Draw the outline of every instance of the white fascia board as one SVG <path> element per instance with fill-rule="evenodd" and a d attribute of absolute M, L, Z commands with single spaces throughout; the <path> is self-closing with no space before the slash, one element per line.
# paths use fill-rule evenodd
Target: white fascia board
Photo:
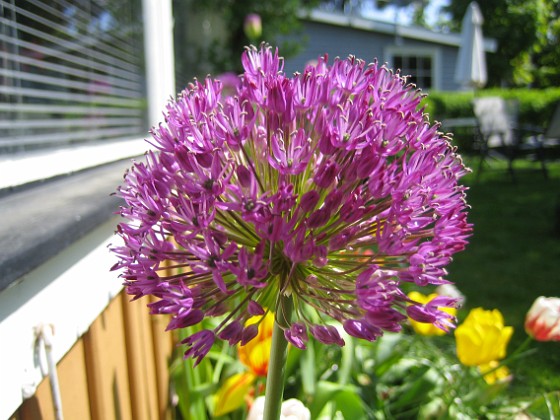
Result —
<path fill-rule="evenodd" d="M 142 0 L 144 23 L 144 43 L 146 58 L 146 68 L 148 103 L 149 125 L 154 125 L 161 121 L 162 111 L 169 100 L 176 95 L 176 87 L 174 69 L 173 21 L 172 4 L 171 0 Z"/>
<path fill-rule="evenodd" d="M 117 220 L 113 218 L 88 235 L 80 239 L 62 252 L 22 278 L 19 282 L 0 293 L 0 419 L 7 419 L 21 405 L 25 398 L 33 395 L 37 386 L 47 373 L 44 356 L 37 345 L 36 328 L 45 325 L 52 325 L 54 329 L 53 344 L 53 359 L 58 363 L 77 341 L 89 328 L 92 323 L 122 289 L 122 280 L 118 278 L 118 274 L 109 270 L 116 261 L 116 257 L 108 249 L 108 244 L 117 242 L 118 238 L 113 235 Z"/>
<path fill-rule="evenodd" d="M 57 176 L 70 174 L 82 170 L 95 167 L 100 165 L 143 155 L 145 151 L 153 148 L 143 139 L 131 139 L 133 140 L 105 141 L 93 144 L 76 145 L 32 152 L 5 155 L 0 158 L 0 189 L 15 187 L 38 181 L 43 181 Z"/>
<path fill-rule="evenodd" d="M 307 13 L 299 14 L 302 19 L 345 27 L 351 27 L 367 31 L 376 32 L 393 35 L 399 35 L 404 37 L 446 45 L 460 47 L 460 34 L 456 33 L 444 33 L 436 32 L 423 28 L 410 26 L 396 25 L 393 23 L 378 21 L 357 16 L 347 15 L 315 9 Z M 485 38 L 484 43 L 485 51 L 494 53 L 497 49 L 497 43 L 495 39 Z"/>

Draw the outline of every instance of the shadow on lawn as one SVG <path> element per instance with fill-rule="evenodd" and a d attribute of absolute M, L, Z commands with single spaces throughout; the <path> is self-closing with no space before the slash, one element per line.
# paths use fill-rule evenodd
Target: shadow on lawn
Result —
<path fill-rule="evenodd" d="M 480 180 L 476 182 L 474 173 L 464 178 L 464 183 L 469 186 L 468 201 L 471 207 L 469 221 L 474 224 L 474 232 L 467 250 L 457 255 L 449 268 L 449 277 L 468 298 L 463 312 L 475 307 L 498 308 L 503 314 L 507 325 L 511 325 L 516 329 L 508 351 L 515 349 L 526 337 L 523 327 L 525 314 L 538 296 L 560 296 L 560 162 L 549 163 L 549 180 L 529 162 L 516 162 L 516 183 L 512 182 L 508 175 L 505 162 L 495 161 L 481 173 Z M 560 390 L 560 343 L 536 343 L 532 345 L 536 352 L 520 360 L 512 367 L 516 377 L 513 388 L 521 393 Z M 467 164 L 474 168 L 477 162 L 467 159 Z"/>

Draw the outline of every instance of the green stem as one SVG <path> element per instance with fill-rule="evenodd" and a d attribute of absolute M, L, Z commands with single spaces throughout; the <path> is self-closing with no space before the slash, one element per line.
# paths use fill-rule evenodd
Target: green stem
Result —
<path fill-rule="evenodd" d="M 267 378 L 266 382 L 265 403 L 263 420 L 278 420 L 280 416 L 283 394 L 285 378 L 285 371 L 287 348 L 288 343 L 284 335 L 284 330 L 280 324 L 284 324 L 290 320 L 293 303 L 291 298 L 281 295 L 278 302 L 273 331 Z"/>

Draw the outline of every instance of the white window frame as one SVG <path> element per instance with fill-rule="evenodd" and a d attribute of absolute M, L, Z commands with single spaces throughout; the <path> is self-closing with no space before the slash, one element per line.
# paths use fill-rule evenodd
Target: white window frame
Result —
<path fill-rule="evenodd" d="M 150 146 L 142 138 L 128 140 L 106 140 L 91 144 L 81 144 L 34 151 L 0 155 L 0 189 L 19 187 L 26 184 L 68 174 L 115 161 L 142 155 Z M 161 118 L 161 113 L 169 99 L 176 95 L 174 69 L 173 24 L 171 0 L 143 0 L 144 44 L 146 59 L 146 77 L 149 126 L 154 126 Z M 167 31 L 161 29 L 168 27 Z"/>
<path fill-rule="evenodd" d="M 45 377 L 44 364 L 36 362 L 43 357 L 36 347 L 36 329 L 45 323 L 53 326 L 55 332 L 53 342 L 54 360 L 57 364 L 122 288 L 122 281 L 109 268 L 116 262 L 107 249 L 107 244 L 115 241 L 114 230 L 117 222 L 116 218 L 111 218 L 58 254 L 24 276 L 8 288 L 0 292 L 0 368 L 2 378 L 0 382 L 0 418 L 8 418 L 15 412 L 25 399 L 33 395 L 38 385 Z M 7 155 L 0 159 L 0 188 L 19 187 L 34 181 L 39 181 L 112 162 L 142 155 L 150 146 L 142 139 L 119 142 L 102 142 L 52 150 L 37 151 L 16 155 Z M 149 119 L 152 126 L 159 119 L 166 103 L 175 93 L 171 0 L 143 0 L 144 25 Z"/>
<path fill-rule="evenodd" d="M 431 58 L 432 62 L 432 69 L 431 73 L 432 81 L 432 86 L 428 90 L 441 90 L 442 83 L 441 68 L 441 49 L 434 47 L 423 47 L 391 45 L 393 46 L 386 47 L 383 52 L 384 56 L 384 61 L 387 62 L 390 68 L 394 68 L 394 58 L 396 55 L 413 56 L 427 56 Z"/>

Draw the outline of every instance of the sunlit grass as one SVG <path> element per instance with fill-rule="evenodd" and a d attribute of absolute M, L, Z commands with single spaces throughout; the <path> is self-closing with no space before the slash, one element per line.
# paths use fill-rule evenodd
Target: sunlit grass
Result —
<path fill-rule="evenodd" d="M 449 277 L 467 296 L 465 312 L 473 307 L 498 308 L 504 315 L 507 324 L 515 327 L 515 333 L 509 347 L 511 351 L 526 338 L 523 326 L 525 314 L 537 296 L 560 296 L 560 234 L 558 230 L 560 222 L 560 162 L 548 163 L 549 179 L 545 179 L 537 164 L 530 162 L 515 162 L 516 183 L 512 181 L 507 172 L 505 162 L 496 160 L 485 166 L 478 181 L 474 173 L 464 178 L 464 182 L 469 186 L 468 201 L 471 206 L 470 220 L 474 225 L 474 234 L 466 251 L 458 254 L 449 268 Z M 535 353 L 523 358 L 514 365 L 515 380 L 513 388 L 514 392 L 527 395 L 560 389 L 560 343 L 534 343 Z M 465 158 L 475 169 L 479 163 L 476 159 Z"/>

